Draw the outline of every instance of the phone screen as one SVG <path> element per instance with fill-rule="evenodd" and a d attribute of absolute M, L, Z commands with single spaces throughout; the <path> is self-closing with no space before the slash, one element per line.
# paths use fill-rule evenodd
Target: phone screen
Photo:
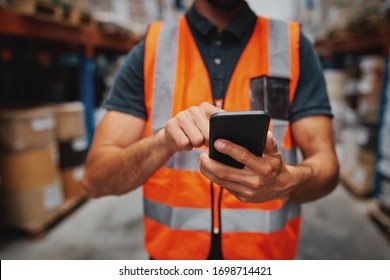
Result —
<path fill-rule="evenodd" d="M 266 112 L 262 111 L 251 111 L 247 112 L 222 112 L 213 114 L 210 119 L 210 130 L 209 157 L 229 166 L 243 169 L 245 165 L 237 161 L 228 155 L 218 152 L 214 147 L 214 142 L 218 139 L 225 139 L 230 141 L 245 148 L 253 154 L 257 156 L 262 156 L 266 140 L 270 118 Z"/>

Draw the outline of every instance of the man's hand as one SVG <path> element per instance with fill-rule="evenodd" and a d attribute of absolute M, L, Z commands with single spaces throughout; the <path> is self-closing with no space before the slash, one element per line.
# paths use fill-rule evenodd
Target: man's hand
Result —
<path fill-rule="evenodd" d="M 205 102 L 200 105 L 191 107 L 186 110 L 181 112 L 167 122 L 165 129 L 165 137 L 168 148 L 171 153 L 182 151 L 188 151 L 200 147 L 204 145 L 208 146 L 209 140 L 209 122 L 210 116 L 214 113 L 224 111 L 206 102 Z"/>
<path fill-rule="evenodd" d="M 227 190 L 238 199 L 244 202 L 263 202 L 275 199 L 287 199 L 289 195 L 289 186 L 294 183 L 294 176 L 289 168 L 283 162 L 277 146 L 276 140 L 269 130 L 263 156 L 262 158 L 254 155 L 244 148 L 226 140 L 220 139 L 215 142 L 215 146 L 217 150 L 230 156 L 246 166 L 242 169 L 233 168 L 213 160 L 204 152 L 200 158 L 200 169 L 203 175 Z"/>

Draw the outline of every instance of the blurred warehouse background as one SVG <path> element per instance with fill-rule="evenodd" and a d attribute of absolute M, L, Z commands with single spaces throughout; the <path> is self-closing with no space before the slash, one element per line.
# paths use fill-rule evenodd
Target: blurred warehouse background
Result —
<path fill-rule="evenodd" d="M 129 50 L 142 39 L 149 22 L 182 15 L 193 4 L 190 0 L 0 0 L 0 212 L 1 216 L 0 259 L 146 259 L 143 242 L 142 207 L 141 190 L 121 197 L 109 197 L 96 200 L 88 199 L 81 186 L 85 156 L 96 125 L 105 113 L 100 105 L 112 86 L 117 71 Z M 390 1 L 378 0 L 249 0 L 249 4 L 257 14 L 276 18 L 298 20 L 315 46 L 322 63 L 334 115 L 337 149 L 341 165 L 341 182 L 336 191 L 321 200 L 303 205 L 302 236 L 298 259 L 390 259 Z"/>

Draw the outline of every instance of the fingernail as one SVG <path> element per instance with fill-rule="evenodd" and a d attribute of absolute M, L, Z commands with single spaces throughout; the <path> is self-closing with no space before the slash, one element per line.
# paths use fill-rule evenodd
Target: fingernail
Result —
<path fill-rule="evenodd" d="M 221 140 L 217 140 L 215 143 L 215 147 L 218 149 L 223 149 L 225 145 L 225 143 Z"/>

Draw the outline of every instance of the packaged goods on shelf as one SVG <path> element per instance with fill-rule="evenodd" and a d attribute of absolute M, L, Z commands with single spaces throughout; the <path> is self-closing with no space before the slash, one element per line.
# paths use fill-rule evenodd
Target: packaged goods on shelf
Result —
<path fill-rule="evenodd" d="M 69 1 L 71 5 L 76 8 L 81 10 L 85 10 L 89 11 L 93 1 L 91 0 L 67 0 L 68 3 Z"/>
<path fill-rule="evenodd" d="M 372 193 L 374 186 L 374 180 L 375 164 L 374 166 L 375 155 L 374 153 L 361 150 L 358 150 L 358 159 L 353 165 L 353 169 L 351 168 L 344 168 L 344 161 L 342 161 L 343 166 L 341 170 L 341 181 L 355 196 L 360 197 L 366 197 Z M 363 156 L 359 154 L 363 151 L 365 153 L 364 158 L 360 158 Z"/>
<path fill-rule="evenodd" d="M 59 143 L 60 165 L 60 169 L 64 169 L 81 165 L 84 163 L 85 155 L 88 143 L 88 142 L 85 136 L 76 138 L 65 141 L 60 141 Z"/>
<path fill-rule="evenodd" d="M 45 147 L 27 150 L 12 152 L 6 152 L 1 155 L 0 160 L 0 170 L 2 185 L 2 189 L 18 189 L 35 188 L 43 186 L 57 179 L 58 175 L 57 163 L 56 162 L 57 152 L 55 144 L 51 144 Z"/>
<path fill-rule="evenodd" d="M 358 84 L 358 90 L 360 94 L 358 106 L 358 110 L 359 116 L 363 122 L 372 124 L 374 123 L 378 123 L 379 117 L 380 99 L 383 79 L 384 63 L 383 58 L 379 56 L 363 56 L 360 65 L 361 77 Z"/>
<path fill-rule="evenodd" d="M 43 107 L 39 107 L 35 108 L 13 109 L 0 111 L 0 128 L 1 132 L 0 137 L 0 150 L 14 150 L 16 151 L 46 146 L 55 139 L 55 122 L 54 113 L 51 108 Z"/>
<path fill-rule="evenodd" d="M 324 71 L 324 75 L 327 87 L 328 94 L 330 99 L 333 101 L 344 101 L 345 99 L 346 90 L 347 74 L 345 70 L 325 69 Z"/>
<path fill-rule="evenodd" d="M 4 152 L 0 158 L 1 193 L 0 198 L 0 203 L 5 222 L 7 226 L 23 229 L 30 229 L 42 224 L 63 202 L 63 192 L 59 177 L 56 160 L 56 147 L 53 143 L 45 147 L 20 151 Z"/>
<path fill-rule="evenodd" d="M 63 187 L 65 199 L 71 199 L 80 197 L 85 196 L 85 192 L 82 185 L 82 179 L 84 171 L 84 167 L 85 166 L 81 165 L 80 166 L 72 167 L 64 169 L 61 172 Z"/>
<path fill-rule="evenodd" d="M 59 140 L 64 141 L 85 135 L 86 131 L 85 129 L 84 108 L 83 104 L 80 102 L 71 102 L 69 103 L 65 103 L 58 105 L 54 106 L 55 110 L 56 120 L 57 123 L 56 128 L 56 138 Z"/>
<path fill-rule="evenodd" d="M 8 8 L 18 13 L 22 14 L 29 15 L 54 21 L 61 21 L 62 17 L 62 12 L 61 8 L 52 1 L 48 0 L 8 0 L 7 8 Z"/>
<path fill-rule="evenodd" d="M 364 126 L 354 125 L 356 126 L 347 126 L 341 134 L 342 141 L 337 144 L 337 152 L 340 162 L 342 162 L 341 171 L 341 180 L 345 186 L 349 188 L 356 196 L 361 197 L 367 196 L 373 191 L 375 166 L 375 151 L 369 148 L 368 141 L 370 140 L 367 130 Z"/>
<path fill-rule="evenodd" d="M 374 164 L 375 152 L 376 151 L 369 149 L 371 147 L 367 145 L 369 140 L 369 136 L 367 131 L 365 127 L 361 126 L 354 127 L 346 127 L 344 131 L 341 133 L 341 143 L 339 143 L 342 148 L 341 154 L 342 153 L 341 157 L 343 164 L 343 169 L 352 172 L 356 169 L 356 164 L 360 161 L 363 163 L 369 163 L 372 165 Z M 366 155 L 369 154 L 369 156 Z"/>
<path fill-rule="evenodd" d="M 162 0 L 158 1 L 152 0 L 134 0 L 130 1 L 126 0 L 115 0 L 111 1 L 105 0 L 94 0 L 92 6 L 92 11 L 94 16 L 98 22 L 98 26 L 104 31 L 112 33 L 123 30 L 130 32 L 136 37 L 143 36 L 149 23 L 153 21 L 167 19 L 179 16 L 182 12 L 175 10 L 172 1 L 168 0 Z"/>
<path fill-rule="evenodd" d="M 128 32 L 136 34 L 143 34 L 146 30 L 147 25 L 146 22 L 147 16 L 145 12 L 144 5 L 145 5 L 144 1 L 134 1 L 116 0 L 112 1 L 102 0 L 97 0 L 93 2 L 92 10 L 93 14 L 96 19 L 98 23 L 98 27 L 104 32 L 111 33 L 119 33 Z M 137 21 L 137 17 L 139 17 L 142 19 Z"/>
<path fill-rule="evenodd" d="M 59 180 L 55 180 L 39 187 L 20 189 L 10 189 L 2 190 L 0 199 L 2 211 L 3 221 L 6 226 L 32 231 L 36 229 L 40 229 L 45 225 L 47 220 L 63 203 L 63 194 L 61 184 Z"/>
<path fill-rule="evenodd" d="M 334 117 L 333 120 L 334 129 L 336 133 L 336 139 L 338 136 L 337 132 L 342 130 L 344 126 L 346 116 L 345 115 L 348 109 L 346 101 L 346 83 L 348 78 L 345 70 L 325 69 L 324 74 L 328 94 Z"/>

